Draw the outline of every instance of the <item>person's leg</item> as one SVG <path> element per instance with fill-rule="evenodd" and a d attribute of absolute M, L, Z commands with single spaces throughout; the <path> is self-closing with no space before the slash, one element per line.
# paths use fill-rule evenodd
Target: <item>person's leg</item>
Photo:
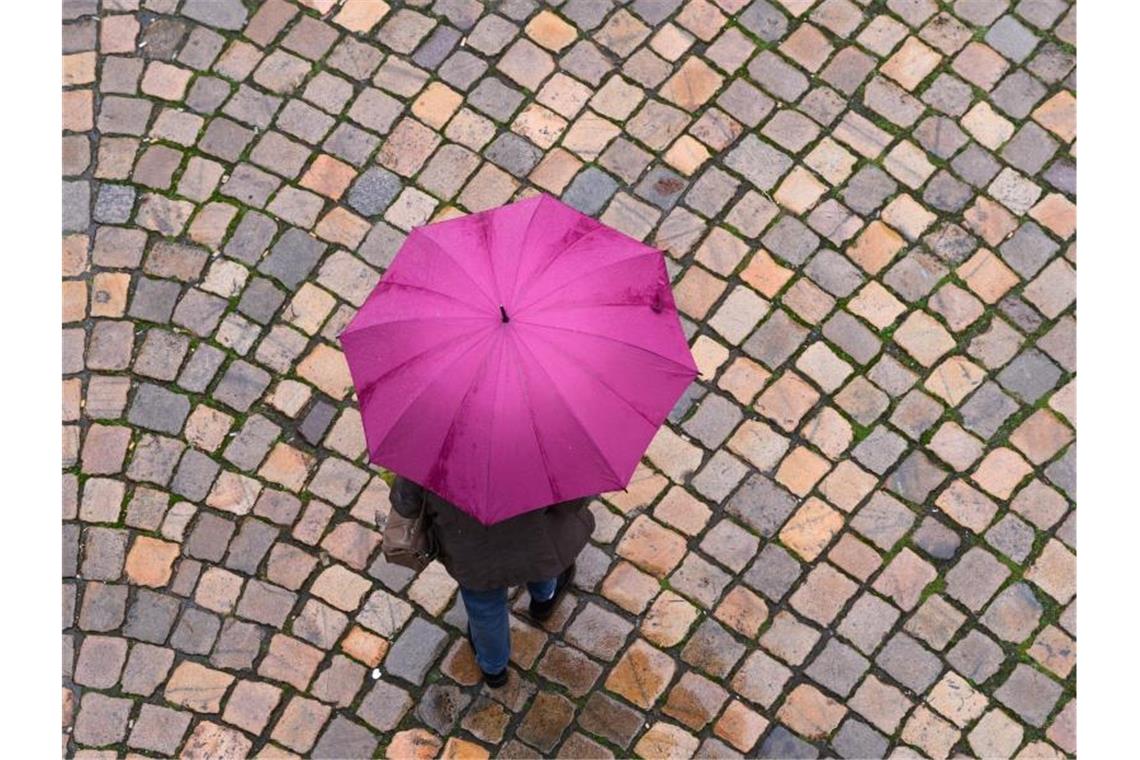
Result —
<path fill-rule="evenodd" d="M 491 675 L 501 673 L 507 666 L 510 650 L 509 625 L 507 599 L 507 589 L 503 588 L 481 591 L 460 588 L 470 627 L 472 642 L 475 650 L 477 662 L 483 672 Z"/>
<path fill-rule="evenodd" d="M 540 602 L 544 602 L 550 600 L 555 594 L 558 578 L 554 577 L 549 579 L 540 581 L 531 581 L 526 584 L 530 598 L 535 601 Z"/>
<path fill-rule="evenodd" d="M 555 578 L 542 581 L 531 582 L 527 584 L 530 595 L 529 613 L 532 618 L 541 622 L 548 619 L 556 608 L 573 578 L 576 565 L 572 564 Z"/>

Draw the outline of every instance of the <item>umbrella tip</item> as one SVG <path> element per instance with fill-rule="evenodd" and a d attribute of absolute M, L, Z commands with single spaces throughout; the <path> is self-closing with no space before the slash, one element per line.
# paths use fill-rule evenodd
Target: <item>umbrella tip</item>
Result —
<path fill-rule="evenodd" d="M 503 305 L 499 305 L 499 310 L 502 322 L 507 323 L 510 321 L 508 316 Z"/>

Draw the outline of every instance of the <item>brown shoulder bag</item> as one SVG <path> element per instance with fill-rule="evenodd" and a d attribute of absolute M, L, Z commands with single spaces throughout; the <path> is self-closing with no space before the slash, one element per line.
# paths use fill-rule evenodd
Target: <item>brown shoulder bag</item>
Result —
<path fill-rule="evenodd" d="M 381 544 L 383 554 L 388 562 L 420 571 L 438 556 L 438 548 L 424 501 L 426 501 L 426 494 L 415 517 L 404 517 L 394 508 L 390 509 Z"/>

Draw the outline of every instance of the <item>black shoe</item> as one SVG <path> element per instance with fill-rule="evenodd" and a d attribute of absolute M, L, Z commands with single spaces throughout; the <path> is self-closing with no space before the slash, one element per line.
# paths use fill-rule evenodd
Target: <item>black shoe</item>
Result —
<path fill-rule="evenodd" d="M 486 685 L 490 688 L 497 689 L 506 685 L 509 677 L 508 669 L 506 668 L 496 674 L 490 674 L 481 671 Z"/>
<path fill-rule="evenodd" d="M 529 605 L 529 616 L 540 622 L 550 618 L 564 594 L 574 576 L 576 565 L 572 564 L 558 576 L 554 593 L 550 599 L 545 601 L 537 601 L 532 598 Z"/>
<path fill-rule="evenodd" d="M 489 674 L 480 667 L 480 671 L 487 686 L 491 688 L 499 688 L 503 686 L 507 683 L 509 675 L 508 668 L 504 668 L 499 673 Z M 473 652 L 476 652 L 469 624 L 466 631 L 467 639 Z"/>

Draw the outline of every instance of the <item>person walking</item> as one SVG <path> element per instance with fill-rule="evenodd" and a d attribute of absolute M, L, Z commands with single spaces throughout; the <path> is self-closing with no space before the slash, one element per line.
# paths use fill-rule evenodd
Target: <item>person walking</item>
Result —
<path fill-rule="evenodd" d="M 581 498 L 554 504 L 490 525 L 483 524 L 444 498 L 401 476 L 396 476 L 390 491 L 390 505 L 402 518 L 417 519 L 423 511 L 426 527 L 432 534 L 440 561 L 458 584 L 468 618 L 468 637 L 486 685 L 497 688 L 507 684 L 510 644 L 508 587 L 526 585 L 529 595 L 529 616 L 539 623 L 551 617 L 574 577 L 575 560 L 593 532 L 595 524 L 593 513 L 587 508 L 590 498 Z"/>
<path fill-rule="evenodd" d="M 387 560 L 419 570 L 437 555 L 459 585 L 470 623 L 468 635 L 487 684 L 506 684 L 510 650 L 508 588 L 526 584 L 534 620 L 550 617 L 573 577 L 575 560 L 594 530 L 593 514 L 585 506 L 595 495 L 625 488 L 668 414 L 699 373 L 673 298 L 665 253 L 587 216 L 548 194 L 536 194 L 494 209 L 428 224 L 411 230 L 379 282 L 338 337 L 351 375 L 371 462 L 398 476 L 391 490 L 392 508 L 382 542 Z"/>

